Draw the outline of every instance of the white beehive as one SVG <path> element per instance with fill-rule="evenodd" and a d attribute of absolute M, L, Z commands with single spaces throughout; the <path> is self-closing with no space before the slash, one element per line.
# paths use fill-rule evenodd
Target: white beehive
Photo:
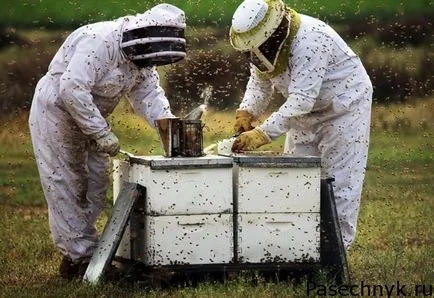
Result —
<path fill-rule="evenodd" d="M 233 236 L 232 158 L 216 156 L 209 156 L 190 158 L 167 158 L 160 156 L 138 156 L 130 159 L 130 163 L 115 161 L 114 168 L 115 172 L 114 195 L 119 191 L 120 185 L 119 180 L 126 180 L 143 186 L 146 190 L 146 197 L 143 208 L 144 214 L 133 217 L 139 221 L 132 220 L 124 235 L 117 254 L 126 258 L 134 258 L 141 261 L 146 265 L 200 264 L 232 262 L 234 257 Z"/>
<path fill-rule="evenodd" d="M 320 257 L 320 159 L 316 157 L 270 156 L 246 156 L 238 155 L 233 158 L 237 166 L 234 166 L 234 193 L 236 209 L 238 213 L 237 218 L 236 236 L 237 256 L 239 262 L 256 263 L 279 262 L 318 262 Z"/>
<path fill-rule="evenodd" d="M 145 223 L 145 246 L 144 263 L 156 265 L 193 264 L 213 264 L 228 263 L 233 260 L 233 218 L 232 214 L 210 214 L 206 215 L 191 215 L 169 216 L 147 216 Z"/>

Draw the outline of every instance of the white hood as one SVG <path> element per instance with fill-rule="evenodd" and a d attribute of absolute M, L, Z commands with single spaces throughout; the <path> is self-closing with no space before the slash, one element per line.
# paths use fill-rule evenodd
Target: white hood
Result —
<path fill-rule="evenodd" d="M 140 14 L 133 16 L 128 16 L 125 23 L 123 28 L 123 32 L 145 27 L 155 26 L 170 27 L 185 28 L 186 26 L 185 13 L 180 9 L 170 4 L 160 4 Z"/>

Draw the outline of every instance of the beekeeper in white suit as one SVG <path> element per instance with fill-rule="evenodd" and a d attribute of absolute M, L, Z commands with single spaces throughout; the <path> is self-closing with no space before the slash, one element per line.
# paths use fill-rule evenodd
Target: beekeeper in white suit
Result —
<path fill-rule="evenodd" d="M 284 152 L 292 154 L 321 156 L 322 178 L 335 178 L 333 184 L 336 203 L 344 244 L 348 249 L 355 237 L 358 213 L 368 151 L 372 94 L 372 84 L 359 58 L 332 28 L 320 20 L 300 14 L 288 7 L 280 0 L 246 0 L 235 10 L 230 31 L 230 42 L 235 49 L 246 54 L 251 63 L 251 73 L 243 99 L 236 113 L 234 132 L 244 131 L 233 144 L 233 151 L 252 150 L 270 142 L 286 132 L 286 140 Z M 264 113 L 270 101 L 274 88 L 287 99 L 282 106 L 271 114 L 263 123 L 254 128 L 252 124 L 258 116 Z"/>
<path fill-rule="evenodd" d="M 104 207 L 108 183 L 109 155 L 116 155 L 120 149 L 118 139 L 112 132 L 106 118 L 115 108 L 122 96 L 126 95 L 136 113 L 144 117 L 151 126 L 156 119 L 174 117 L 163 90 L 159 85 L 159 78 L 155 66 L 177 62 L 185 57 L 185 46 L 184 29 L 186 25 L 184 12 L 176 7 L 168 4 L 160 4 L 141 14 L 125 17 L 112 21 L 95 23 L 81 27 L 69 35 L 54 57 L 45 76 L 38 82 L 31 107 L 29 123 L 34 151 L 44 193 L 48 205 L 50 230 L 56 245 L 63 255 L 59 270 L 62 277 L 69 278 L 79 277 L 83 275 L 98 241 L 95 225 L 97 219 Z"/>

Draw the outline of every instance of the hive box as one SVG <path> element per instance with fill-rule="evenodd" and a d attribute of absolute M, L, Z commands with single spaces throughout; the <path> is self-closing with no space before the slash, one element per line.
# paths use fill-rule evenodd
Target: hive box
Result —
<path fill-rule="evenodd" d="M 233 157 L 235 165 L 233 170 L 236 225 L 235 240 L 237 252 L 237 261 L 241 263 L 295 262 L 318 262 L 320 258 L 320 158 L 305 156 L 301 157 L 280 155 L 276 156 L 249 156 L 237 155 Z"/>
<path fill-rule="evenodd" d="M 114 160 L 114 197 L 118 193 L 123 180 L 142 185 L 145 195 L 136 207 L 116 255 L 123 257 L 142 261 L 146 265 L 153 266 L 183 264 L 189 265 L 233 262 L 234 254 L 233 237 L 232 158 L 217 156 L 209 156 L 190 158 L 167 158 L 160 156 L 139 156 L 132 158 L 129 162 Z"/>
<path fill-rule="evenodd" d="M 118 193 L 123 180 L 136 183 L 143 187 L 143 197 L 135 208 L 117 253 L 121 257 L 142 261 L 145 265 L 158 266 L 181 264 L 195 265 L 239 263 L 312 263 L 320 261 L 320 161 L 319 157 L 273 156 L 255 156 L 237 154 L 231 157 L 211 156 L 188 158 L 167 158 L 160 156 L 142 156 L 131 158 L 129 162 L 114 160 L 114 197 Z"/>

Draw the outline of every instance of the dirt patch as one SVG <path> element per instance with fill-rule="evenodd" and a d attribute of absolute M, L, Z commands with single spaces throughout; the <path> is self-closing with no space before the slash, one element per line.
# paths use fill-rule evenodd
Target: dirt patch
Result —
<path fill-rule="evenodd" d="M 1 204 L 1 208 L 4 213 L 22 215 L 23 217 L 42 216 L 48 215 L 48 212 L 47 207 L 33 206 L 14 206 L 5 204 Z M 0 193 L 2 189 L 0 185 Z"/>
<path fill-rule="evenodd" d="M 0 197 L 4 197 L 3 196 L 7 199 L 11 199 L 16 193 L 16 191 L 15 187 L 6 185 L 4 186 L 0 186 Z"/>

